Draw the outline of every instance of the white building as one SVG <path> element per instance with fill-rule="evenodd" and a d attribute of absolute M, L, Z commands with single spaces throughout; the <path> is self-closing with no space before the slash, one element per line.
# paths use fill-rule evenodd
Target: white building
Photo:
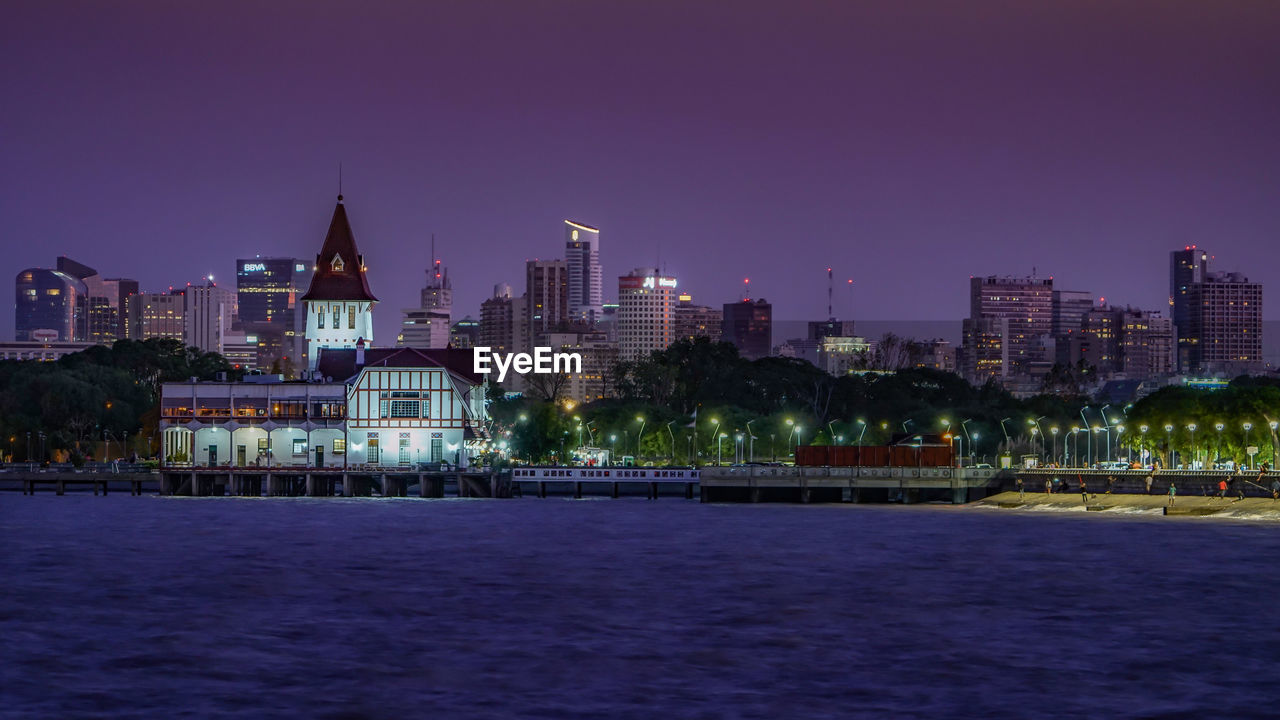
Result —
<path fill-rule="evenodd" d="M 675 308 L 677 303 L 676 278 L 661 276 L 657 268 L 637 268 L 629 275 L 619 277 L 619 292 L 617 316 L 617 332 L 620 360 L 627 361 L 647 358 L 650 353 L 667 348 L 675 340 Z"/>
<path fill-rule="evenodd" d="M 373 344 L 372 309 L 377 300 L 370 291 L 363 259 L 358 252 L 342 199 L 340 195 L 322 248 L 316 259 L 315 269 L 307 292 L 302 298 L 305 305 L 307 346 L 309 367 L 314 370 L 321 348 L 354 349 L 358 340 L 363 339 L 367 347 Z"/>
<path fill-rule="evenodd" d="M 232 288 L 216 286 L 211 279 L 206 286 L 188 286 L 183 293 L 184 303 L 184 344 L 209 352 L 223 353 L 224 337 L 230 334 L 237 314 L 237 294 Z"/>

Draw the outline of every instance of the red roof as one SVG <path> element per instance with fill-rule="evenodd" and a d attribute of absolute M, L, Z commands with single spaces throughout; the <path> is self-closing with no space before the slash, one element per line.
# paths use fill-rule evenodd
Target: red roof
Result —
<path fill-rule="evenodd" d="M 357 375 L 362 367 L 405 368 L 442 367 L 469 383 L 478 385 L 483 383 L 483 376 L 475 373 L 472 350 L 451 348 L 425 349 L 403 347 L 399 348 L 378 348 L 364 350 L 365 362 L 363 366 L 356 366 L 356 349 L 321 348 L 316 368 L 323 376 L 339 381 L 347 380 Z"/>
<path fill-rule="evenodd" d="M 341 196 L 339 197 L 332 220 L 322 248 L 316 259 L 315 270 L 308 289 L 302 300 L 376 301 L 369 288 L 362 258 L 357 249 Z"/>

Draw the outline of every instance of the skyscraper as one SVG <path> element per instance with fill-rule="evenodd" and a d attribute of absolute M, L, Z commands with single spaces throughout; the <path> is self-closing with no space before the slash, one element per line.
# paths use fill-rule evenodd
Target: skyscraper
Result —
<path fill-rule="evenodd" d="M 652 352 L 669 347 L 675 338 L 674 331 L 677 280 L 673 277 L 662 276 L 657 268 L 637 268 L 628 275 L 619 277 L 617 328 L 620 360 L 627 361 L 646 359 Z"/>
<path fill-rule="evenodd" d="M 482 302 L 478 345 L 491 348 L 495 352 L 512 352 L 515 346 L 514 327 L 522 318 L 513 317 L 512 291 L 509 284 L 495 285 L 493 296 Z"/>
<path fill-rule="evenodd" d="M 550 331 L 565 330 L 570 321 L 569 300 L 568 266 L 565 260 L 528 260 L 526 264 L 526 292 L 527 304 L 525 322 L 529 342 L 536 342 L 537 335 Z"/>
<path fill-rule="evenodd" d="M 230 335 L 236 316 L 237 293 L 229 288 L 217 285 L 210 279 L 205 286 L 188 286 L 183 294 L 184 302 L 184 343 L 190 347 L 197 347 L 207 352 L 223 353 L 224 337 Z"/>
<path fill-rule="evenodd" d="M 600 259 L 600 230 L 571 220 L 565 220 L 566 247 L 565 254 L 568 276 L 568 300 L 570 320 L 575 323 L 593 325 L 600 321 L 603 310 L 602 273 Z"/>
<path fill-rule="evenodd" d="M 248 259 L 236 259 L 236 265 L 238 314 L 241 321 L 247 324 L 266 323 L 279 323 L 292 324 L 298 304 L 298 299 L 309 282 L 310 264 L 300 259 L 279 257 L 256 257 Z"/>
<path fill-rule="evenodd" d="M 694 304 L 691 295 L 683 293 L 678 295 L 674 313 L 674 340 L 692 340 L 702 337 L 708 338 L 712 343 L 721 341 L 722 335 L 723 311 L 720 309 Z"/>
<path fill-rule="evenodd" d="M 772 345 L 772 307 L 764 298 L 753 300 L 747 298 L 740 301 L 723 304 L 722 341 L 731 343 L 737 347 L 741 356 L 748 359 L 756 359 L 769 356 Z"/>
<path fill-rule="evenodd" d="M 328 232 L 316 260 L 314 273 L 307 291 L 301 299 L 305 305 L 308 366 L 315 370 L 321 348 L 354 349 L 360 340 L 366 348 L 373 345 L 372 307 L 378 300 L 370 291 L 364 261 L 357 248 L 341 195 L 339 195 Z"/>
<path fill-rule="evenodd" d="M 447 348 L 450 344 L 452 297 L 452 290 L 447 271 L 441 260 L 435 257 L 434 235 L 431 242 L 432 260 L 426 271 L 428 279 L 420 295 L 420 307 L 403 310 L 402 327 L 396 345 L 421 348 Z"/>
<path fill-rule="evenodd" d="M 1205 281 L 1191 284 L 1186 295 L 1188 308 L 1187 333 L 1190 340 L 1187 346 L 1189 365 L 1182 368 L 1184 372 L 1221 372 L 1230 374 L 1262 371 L 1262 284 L 1250 282 L 1242 273 L 1209 273 Z"/>
<path fill-rule="evenodd" d="M 163 339 L 185 340 L 185 289 L 156 293 L 137 293 L 126 297 L 127 337 L 134 340 Z"/>
<path fill-rule="evenodd" d="M 1053 323 L 1053 280 L 1049 279 L 987 276 L 970 278 L 970 317 L 964 321 L 963 374 L 972 381 L 980 383 L 991 377 L 1003 379 L 1032 373 L 1033 366 L 1051 364 L 1053 359 L 1049 353 Z"/>
<path fill-rule="evenodd" d="M 1192 285 L 1204 281 L 1208 277 L 1209 255 L 1207 251 L 1193 245 L 1185 246 L 1183 251 L 1171 251 L 1170 274 L 1170 291 L 1169 302 L 1173 324 L 1177 334 L 1178 360 L 1179 368 L 1185 371 L 1190 367 L 1192 347 L 1199 340 L 1190 334 L 1191 311 L 1189 293 Z"/>

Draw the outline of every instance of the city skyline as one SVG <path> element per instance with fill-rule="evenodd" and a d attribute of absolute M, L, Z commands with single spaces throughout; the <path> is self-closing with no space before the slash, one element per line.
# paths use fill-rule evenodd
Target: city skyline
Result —
<path fill-rule="evenodd" d="M 87 7 L 72 15 L 51 4 L 20 7 L 3 44 L 7 95 L 21 99 L 5 113 L 7 143 L 0 150 L 12 274 L 62 254 L 155 289 L 213 276 L 230 284 L 236 256 L 310 257 L 331 206 L 341 161 L 348 204 L 383 304 L 375 322 L 379 338 L 394 338 L 400 318 L 386 308 L 415 307 L 432 232 L 455 285 L 454 319 L 477 313 L 495 283 L 519 284 L 525 258 L 561 259 L 565 218 L 601 228 L 605 294 L 629 268 L 658 265 L 699 302 L 716 305 L 735 299 L 744 275 L 781 318 L 825 317 L 825 267 L 854 282 L 851 295 L 837 291 L 834 314 L 845 319 L 959 320 L 965 315 L 967 275 L 1040 275 L 1117 304 L 1167 312 L 1166 253 L 1189 243 L 1212 247 L 1219 267 L 1276 287 L 1280 207 L 1275 202 L 1280 106 L 1267 90 L 1280 80 L 1279 9 L 1227 2 L 1206 18 L 1190 3 L 1129 3 L 1123 7 L 1079 8 L 1055 2 L 982 13 L 970 9 L 744 4 L 729 18 L 708 3 L 630 13 L 622 6 L 488 4 L 356 11 L 324 3 L 262 7 L 249 31 L 226 8 Z M 710 54 L 700 38 L 714 27 L 717 53 Z M 0 335 L 13 337 L 12 315 L 4 313 Z"/>

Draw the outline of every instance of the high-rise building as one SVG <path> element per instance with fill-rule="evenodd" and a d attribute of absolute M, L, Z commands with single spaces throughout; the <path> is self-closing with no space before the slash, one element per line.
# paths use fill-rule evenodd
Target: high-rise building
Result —
<path fill-rule="evenodd" d="M 1176 372 L 1176 347 L 1172 320 L 1156 312 L 1128 308 L 1121 314 L 1120 335 L 1120 352 L 1122 360 L 1122 371 L 1128 379 L 1144 379 L 1168 376 Z"/>
<path fill-rule="evenodd" d="M 199 348 L 207 352 L 223 353 L 223 337 L 230 335 L 236 316 L 237 292 L 229 288 L 220 286 L 209 280 L 205 286 L 187 286 L 183 294 L 184 302 L 184 341 L 187 346 Z"/>
<path fill-rule="evenodd" d="M 1209 372 L 1242 373 L 1262 371 L 1262 284 L 1250 282 L 1242 273 L 1209 273 L 1205 281 L 1191 284 L 1187 292 L 1188 316 L 1186 332 L 1191 341 L 1187 346 L 1189 366 L 1182 368 L 1184 372 L 1205 373 Z"/>
<path fill-rule="evenodd" d="M 1094 308 L 1094 301 L 1091 293 L 1082 291 L 1059 290 L 1055 289 L 1052 294 L 1053 301 L 1052 308 L 1052 335 L 1056 338 L 1064 337 L 1079 332 L 1083 325 L 1085 316 Z"/>
<path fill-rule="evenodd" d="M 132 340 L 171 339 L 185 342 L 185 289 L 159 293 L 137 293 L 126 297 L 127 338 Z"/>
<path fill-rule="evenodd" d="M 420 307 L 403 310 L 402 329 L 396 341 L 399 346 L 422 348 L 445 348 L 450 345 L 451 327 L 452 289 L 447 270 L 435 255 L 434 236 L 432 242 L 432 262 L 426 271 L 428 278 L 420 296 Z"/>
<path fill-rule="evenodd" d="M 741 356 L 748 359 L 756 359 L 770 356 L 772 333 L 772 307 L 764 298 L 753 300 L 748 298 L 740 301 L 723 304 L 722 341 L 731 343 L 737 347 Z"/>
<path fill-rule="evenodd" d="M 1121 370 L 1123 366 L 1121 351 L 1121 334 L 1124 310 L 1107 306 L 1096 307 L 1084 316 L 1081 327 L 1078 332 L 1087 340 L 1087 347 L 1091 349 L 1088 361 L 1095 369 L 1098 375 L 1104 378 L 1112 376 Z"/>
<path fill-rule="evenodd" d="M 281 323 L 292 325 L 296 316 L 300 317 L 298 298 L 309 283 L 311 272 L 309 263 L 299 259 L 283 257 L 257 257 L 236 260 L 237 295 L 238 315 L 241 322 L 248 324 L 271 323 Z"/>
<path fill-rule="evenodd" d="M 593 327 L 600 320 L 603 312 L 603 280 L 600 259 L 600 231 L 595 228 L 565 219 L 566 250 L 565 255 L 568 272 L 568 293 L 569 315 L 572 322 Z"/>
<path fill-rule="evenodd" d="M 510 285 L 502 284 L 495 286 L 493 296 L 482 302 L 478 346 L 488 347 L 495 352 L 514 352 L 514 325 L 519 323 L 520 317 L 513 317 L 512 291 Z"/>
<path fill-rule="evenodd" d="M 480 322 L 468 315 L 453 324 L 450 330 L 449 346 L 456 349 L 471 349 L 478 344 L 480 333 Z"/>
<path fill-rule="evenodd" d="M 1035 370 L 1052 363 L 1053 294 L 1052 279 L 1001 277 L 971 277 L 970 298 L 970 317 L 964 321 L 964 335 L 962 372 L 969 380 L 980 383 L 992 377 L 1003 380 L 1014 376 L 1031 374 Z"/>
<path fill-rule="evenodd" d="M 693 340 L 703 337 L 707 338 L 713 343 L 720 342 L 722 334 L 723 310 L 716 308 L 694 304 L 690 294 L 682 293 L 677 296 L 677 303 L 674 309 L 674 340 Z"/>
<path fill-rule="evenodd" d="M 677 279 L 673 277 L 662 276 L 657 268 L 637 268 L 628 275 L 618 277 L 618 315 L 617 323 L 619 358 L 624 361 L 646 359 L 652 352 L 665 349 L 675 340 L 674 329 Z"/>
<path fill-rule="evenodd" d="M 1179 368 L 1185 371 L 1190 367 L 1192 347 L 1199 339 L 1190 333 L 1191 314 L 1189 293 L 1192 285 L 1203 282 L 1207 279 L 1210 255 L 1206 251 L 1190 244 L 1180 251 L 1171 251 L 1169 304 L 1171 309 L 1171 316 L 1177 337 L 1177 354 Z"/>
<path fill-rule="evenodd" d="M 526 264 L 526 289 L 527 305 L 525 323 L 530 338 L 542 333 L 567 329 L 570 322 L 568 265 L 565 260 L 528 260 Z"/>
<path fill-rule="evenodd" d="M 305 306 L 308 367 L 315 370 L 321 348 L 354 349 L 361 340 L 363 348 L 373 345 L 372 309 L 377 300 L 370 291 L 364 261 L 357 248 L 341 195 L 339 197 L 330 225 L 320 252 L 316 258 L 314 273 L 307 291 L 301 299 Z"/>
<path fill-rule="evenodd" d="M 18 273 L 15 279 L 15 341 L 48 341 L 71 342 L 83 339 L 82 311 L 85 306 L 84 298 L 88 295 L 85 284 L 77 278 L 62 271 L 39 268 L 27 268 Z"/>
<path fill-rule="evenodd" d="M 562 377 L 529 375 L 524 378 L 525 385 L 534 388 L 542 387 L 544 397 L 549 383 L 560 384 L 559 397 L 581 404 L 609 397 L 613 394 L 612 375 L 613 369 L 619 359 L 619 346 L 609 341 L 603 332 L 568 332 L 564 333 L 547 333 L 538 341 L 555 352 L 578 353 L 582 360 L 581 372 L 565 373 Z"/>

